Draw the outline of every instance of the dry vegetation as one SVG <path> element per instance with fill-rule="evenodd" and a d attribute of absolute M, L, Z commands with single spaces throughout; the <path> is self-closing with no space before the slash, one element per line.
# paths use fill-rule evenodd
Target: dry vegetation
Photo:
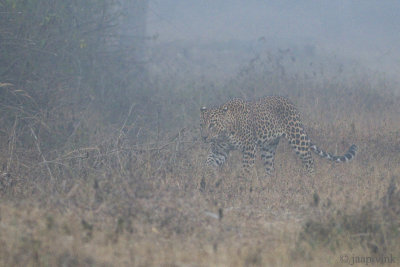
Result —
<path fill-rule="evenodd" d="M 59 114 L 68 115 L 67 109 L 47 117 L 29 110 L 35 100 L 22 90 L 3 83 L 1 89 L 11 105 L 2 104 L 2 121 L 12 118 L 11 124 L 2 123 L 1 136 L 2 164 L 0 218 L 0 264 L 4 266 L 125 266 L 248 266 L 252 265 L 303 266 L 343 265 L 342 257 L 391 255 L 398 261 L 399 241 L 399 172 L 400 149 L 399 98 L 394 94 L 395 85 L 379 79 L 381 75 L 363 76 L 357 73 L 344 73 L 335 78 L 329 75 L 309 79 L 278 75 L 276 70 L 270 74 L 265 69 L 277 66 L 262 57 L 255 66 L 245 66 L 241 75 L 218 89 L 204 81 L 180 90 L 179 83 L 185 84 L 189 80 L 165 81 L 172 88 L 158 88 L 152 107 L 145 109 L 136 102 L 125 112 L 121 123 L 107 126 L 101 124 L 100 114 L 91 109 L 82 114 L 79 123 L 67 140 L 76 139 L 57 150 L 46 150 L 46 141 L 41 135 L 58 134 L 53 132 L 41 133 L 51 123 L 57 123 Z M 316 174 L 312 178 L 302 174 L 301 165 L 286 143 L 281 144 L 277 152 L 276 174 L 265 178 L 261 166 L 257 166 L 257 174 L 245 183 L 235 178 L 239 160 L 235 153 L 213 181 L 208 179 L 203 164 L 208 148 L 198 141 L 198 107 L 215 97 L 215 102 L 227 100 L 229 94 L 251 96 L 275 93 L 288 95 L 300 108 L 313 140 L 329 151 L 341 153 L 353 142 L 359 146 L 359 154 L 351 164 L 333 164 L 322 159 L 316 159 Z M 154 84 L 169 77 L 154 76 Z M 75 123 L 72 118 L 66 117 L 62 124 Z"/>
<path fill-rule="evenodd" d="M 344 266 L 346 257 L 393 257 L 395 266 L 399 264 L 400 238 L 400 109 L 399 84 L 380 73 L 376 73 L 354 63 L 333 58 L 311 46 L 292 48 L 288 50 L 265 48 L 256 57 L 241 64 L 240 72 L 232 77 L 217 67 L 205 66 L 206 62 L 227 60 L 217 57 L 224 54 L 229 58 L 242 50 L 207 47 L 183 50 L 184 54 L 177 55 L 175 50 L 153 48 L 148 66 L 148 78 L 138 81 L 139 77 L 124 71 L 124 66 L 117 65 L 123 56 L 114 58 L 108 54 L 97 55 L 96 49 L 83 52 L 79 35 L 57 53 L 61 55 L 71 47 L 78 47 L 70 54 L 76 56 L 64 65 L 52 68 L 52 55 L 44 62 L 38 56 L 15 53 L 1 55 L 8 59 L 6 69 L 2 66 L 0 80 L 0 252 L 0 266 L 327 266 Z M 341 154 L 353 143 L 358 145 L 359 153 L 352 163 L 340 165 L 316 157 L 316 174 L 311 177 L 303 174 L 301 164 L 285 141 L 278 146 L 275 175 L 265 178 L 261 163 L 257 165 L 255 175 L 245 182 L 235 178 L 239 168 L 239 154 L 234 154 L 212 180 L 203 165 L 208 147 L 198 140 L 199 106 L 222 103 L 234 95 L 249 99 L 270 94 L 287 95 L 299 108 L 312 140 L 328 151 Z M 77 57 L 84 63 L 83 72 L 74 73 L 74 61 Z M 103 52 L 95 39 L 86 39 L 89 45 Z M 41 72 L 31 70 L 35 62 L 41 62 Z M 2 51 L 16 49 L 11 43 L 8 47 L 3 44 Z M 1 36 L 8 36 L 8 32 L 0 30 Z M 46 26 L 57 28 L 57 22 Z M 226 61 L 227 65 L 238 63 Z"/>

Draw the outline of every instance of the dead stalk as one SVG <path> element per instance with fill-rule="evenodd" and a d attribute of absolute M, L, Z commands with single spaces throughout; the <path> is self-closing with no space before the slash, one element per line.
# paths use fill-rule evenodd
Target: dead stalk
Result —
<path fill-rule="evenodd" d="M 9 156 L 7 161 L 6 172 L 7 174 L 10 171 L 13 158 L 14 151 L 15 147 L 16 139 L 16 129 L 18 122 L 18 116 L 16 116 L 15 119 L 11 133 L 9 137 L 9 147 L 8 152 L 9 150 Z"/>
<path fill-rule="evenodd" d="M 34 131 L 32 127 L 30 127 L 31 133 L 35 140 L 35 144 L 39 153 L 41 156 L 46 167 L 48 171 L 52 182 L 54 182 L 54 178 L 52 174 L 51 170 L 48 164 L 47 165 L 47 161 L 42 152 L 40 148 L 39 140 L 38 140 L 37 136 Z"/>

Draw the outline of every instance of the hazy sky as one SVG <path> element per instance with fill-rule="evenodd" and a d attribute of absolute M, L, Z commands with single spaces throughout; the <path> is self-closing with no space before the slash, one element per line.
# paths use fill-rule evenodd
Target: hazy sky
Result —
<path fill-rule="evenodd" d="M 370 48 L 400 49 L 400 0 L 370 1 L 366 0 L 302 1 L 290 1 L 232 0 L 228 1 L 218 0 L 150 0 L 149 12 L 148 35 L 158 34 L 160 41 L 183 40 L 210 41 L 230 40 L 234 39 L 245 40 L 256 40 L 262 36 L 268 39 L 275 39 L 304 40 L 317 43 L 336 43 L 353 46 L 364 46 Z"/>
<path fill-rule="evenodd" d="M 306 0 L 302 1 L 294 0 L 170 0 L 149 0 L 148 36 L 157 36 L 156 43 L 175 41 L 187 41 L 199 43 L 236 40 L 245 41 L 255 45 L 260 37 L 264 37 L 265 44 L 283 48 L 295 45 L 313 45 L 326 53 L 355 60 L 366 67 L 379 72 L 385 72 L 400 81 L 400 0 L 382 0 L 378 1 L 364 0 Z"/>

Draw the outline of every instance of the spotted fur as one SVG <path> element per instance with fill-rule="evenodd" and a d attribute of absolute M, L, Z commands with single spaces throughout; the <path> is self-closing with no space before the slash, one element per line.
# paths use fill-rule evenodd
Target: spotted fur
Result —
<path fill-rule="evenodd" d="M 342 156 L 333 155 L 322 150 L 311 142 L 302 124 L 299 113 L 295 107 L 287 98 L 278 96 L 269 96 L 253 101 L 245 101 L 241 99 L 233 99 L 218 107 L 212 108 L 201 108 L 201 134 L 204 141 L 210 144 L 211 148 L 206 163 L 211 166 L 220 166 L 224 164 L 232 150 L 240 150 L 242 154 L 243 171 L 247 174 L 254 163 L 257 148 L 259 151 L 268 175 L 274 170 L 274 162 L 275 152 L 281 138 L 286 138 L 293 149 L 300 158 L 305 169 L 311 174 L 314 170 L 314 162 L 310 151 L 312 151 L 324 158 L 337 162 L 346 162 L 351 160 L 355 157 L 357 150 L 356 145 L 352 145 L 346 153 Z"/>

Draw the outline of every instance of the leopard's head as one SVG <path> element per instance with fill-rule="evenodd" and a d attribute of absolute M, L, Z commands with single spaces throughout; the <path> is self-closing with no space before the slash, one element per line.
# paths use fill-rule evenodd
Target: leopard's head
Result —
<path fill-rule="evenodd" d="M 246 103 L 243 99 L 235 98 L 218 107 L 214 108 L 201 107 L 201 133 L 202 139 L 206 142 L 215 142 L 231 140 L 237 133 L 237 128 L 240 127 L 240 120 L 243 119 L 243 116 L 246 112 Z"/>
<path fill-rule="evenodd" d="M 225 138 L 228 128 L 229 117 L 228 107 L 226 106 L 215 108 L 209 108 L 203 107 L 200 109 L 201 113 L 201 134 L 203 141 L 207 143 L 210 142 L 215 142 Z"/>

